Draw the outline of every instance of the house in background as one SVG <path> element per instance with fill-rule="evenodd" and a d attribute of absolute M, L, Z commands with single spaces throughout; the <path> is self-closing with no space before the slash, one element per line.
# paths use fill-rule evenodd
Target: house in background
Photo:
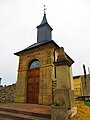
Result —
<path fill-rule="evenodd" d="M 74 93 L 76 97 L 81 96 L 90 96 L 90 75 L 88 75 L 90 74 L 86 75 L 86 79 L 84 75 L 75 76 L 73 77 L 74 83 Z"/>

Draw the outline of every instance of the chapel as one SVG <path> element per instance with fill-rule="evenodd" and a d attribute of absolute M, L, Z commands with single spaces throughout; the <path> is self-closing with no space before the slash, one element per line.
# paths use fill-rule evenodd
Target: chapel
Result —
<path fill-rule="evenodd" d="M 44 15 L 40 25 L 37 26 L 37 42 L 22 50 L 13 54 L 19 56 L 19 60 L 18 71 L 16 87 L 16 93 L 15 102 L 27 103 L 34 104 L 41 104 L 50 105 L 56 102 L 56 103 L 61 102 L 65 104 L 67 104 L 68 107 L 71 108 L 74 106 L 74 91 L 73 84 L 72 69 L 72 65 L 74 62 L 65 52 L 63 47 L 59 47 L 52 38 L 52 28 L 49 24 L 47 20 L 46 14 L 44 11 Z"/>

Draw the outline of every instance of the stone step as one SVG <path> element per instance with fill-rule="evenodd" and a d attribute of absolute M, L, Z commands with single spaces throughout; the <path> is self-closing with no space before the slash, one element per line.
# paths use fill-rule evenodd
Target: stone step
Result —
<path fill-rule="evenodd" d="M 21 110 L 12 109 L 0 108 L 0 111 L 2 111 L 14 113 L 27 115 L 39 117 L 47 118 L 51 118 L 51 115 L 46 113 L 42 113 L 38 112 L 39 113 L 32 112 Z"/>
<path fill-rule="evenodd" d="M 37 113 L 26 111 L 18 110 L 10 109 L 0 108 L 0 120 L 9 120 L 7 119 L 16 120 L 50 120 L 51 116 L 52 115 L 47 114 Z M 1 119 L 2 118 L 4 119 Z"/>
<path fill-rule="evenodd" d="M 29 115 L 19 114 L 21 113 L 17 114 L 19 113 L 13 113 L 4 111 L 0 111 L 0 118 L 5 118 L 4 119 L 6 118 L 6 120 L 8 119 L 15 120 L 50 120 L 50 118 L 46 118 L 33 116 Z M 2 119 L 0 119 L 0 120 L 1 120 Z"/>
<path fill-rule="evenodd" d="M 51 118 L 51 106 L 42 105 L 34 104 L 29 104 L 15 103 L 9 103 L 3 104 L 4 103 L 0 104 L 0 120 L 50 120 Z"/>

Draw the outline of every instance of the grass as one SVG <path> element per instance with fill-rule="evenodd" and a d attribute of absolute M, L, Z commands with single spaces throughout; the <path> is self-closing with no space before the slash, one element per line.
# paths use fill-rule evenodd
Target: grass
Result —
<path fill-rule="evenodd" d="M 84 102 L 85 105 L 90 107 L 90 102 Z"/>
<path fill-rule="evenodd" d="M 90 107 L 90 102 L 85 102 L 87 101 L 80 100 L 81 103 L 82 101 L 85 105 Z"/>
<path fill-rule="evenodd" d="M 53 105 L 55 106 L 65 106 L 65 104 L 60 104 L 56 103 L 56 104 Z"/>

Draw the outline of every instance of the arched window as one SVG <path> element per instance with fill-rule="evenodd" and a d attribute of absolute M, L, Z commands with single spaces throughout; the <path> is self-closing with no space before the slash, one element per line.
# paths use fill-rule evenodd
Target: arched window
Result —
<path fill-rule="evenodd" d="M 29 68 L 32 69 L 30 68 L 35 68 L 40 67 L 40 62 L 38 60 L 34 60 L 34 61 L 30 63 Z"/>

